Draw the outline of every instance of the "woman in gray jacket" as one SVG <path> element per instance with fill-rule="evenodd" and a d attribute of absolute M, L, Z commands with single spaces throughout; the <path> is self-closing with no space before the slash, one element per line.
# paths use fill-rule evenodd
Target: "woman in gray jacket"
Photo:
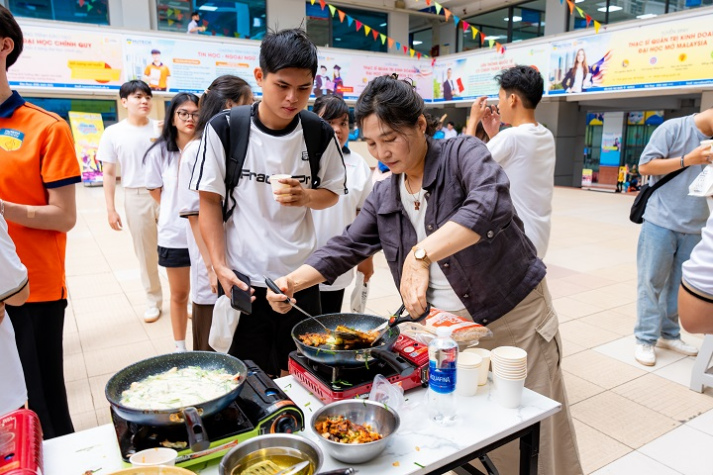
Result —
<path fill-rule="evenodd" d="M 423 101 L 410 83 L 385 75 L 370 82 L 356 104 L 356 119 L 372 155 L 389 167 L 393 174 L 391 178 L 377 183 L 354 223 L 316 252 L 297 270 L 276 281 L 287 295 L 324 281 L 329 282 L 379 250 L 383 251 L 407 309 L 411 315 L 422 315 L 428 302 L 437 308 L 468 317 L 492 329 L 495 338 L 480 343 L 486 349 L 508 344 L 520 347 L 528 351 L 528 372 L 526 387 L 562 403 L 563 411 L 543 422 L 539 462 L 540 473 L 574 475 L 582 473 L 560 368 L 561 354 L 557 319 L 544 278 L 546 271 L 514 210 L 509 193 L 509 182 L 503 170 L 492 159 L 486 146 L 474 137 L 464 136 L 447 141 L 435 141 L 428 137 Z M 517 444 L 511 443 L 491 455 L 501 473 L 518 473 Z M 286 312 L 290 308 L 276 295 L 268 292 L 268 299 L 277 312 Z"/>

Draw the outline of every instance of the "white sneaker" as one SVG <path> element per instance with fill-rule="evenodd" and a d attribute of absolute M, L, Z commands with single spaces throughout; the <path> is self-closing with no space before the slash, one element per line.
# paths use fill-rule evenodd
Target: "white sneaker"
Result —
<path fill-rule="evenodd" d="M 145 311 L 144 316 L 144 321 L 147 323 L 151 323 L 156 321 L 160 318 L 161 310 L 157 307 L 150 307 Z"/>
<path fill-rule="evenodd" d="M 662 348 L 669 349 L 682 354 L 689 356 L 697 356 L 698 352 L 697 348 L 684 342 L 680 338 L 674 339 L 666 339 L 660 338 L 657 342 L 656 346 Z"/>
<path fill-rule="evenodd" d="M 182 348 L 178 346 L 175 346 L 174 349 L 173 353 L 183 353 L 189 351 L 185 348 Z"/>
<path fill-rule="evenodd" d="M 656 356 L 655 351 L 653 345 L 646 344 L 642 344 L 636 343 L 635 356 L 636 361 L 643 365 L 650 366 L 654 366 L 656 362 Z"/>

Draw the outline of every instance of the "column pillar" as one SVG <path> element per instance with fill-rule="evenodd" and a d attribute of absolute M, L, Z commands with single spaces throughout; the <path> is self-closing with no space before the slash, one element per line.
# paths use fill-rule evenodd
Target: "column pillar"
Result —
<path fill-rule="evenodd" d="M 405 12 L 388 12 L 388 36 L 392 38 L 403 45 L 409 45 L 409 14 Z M 403 51 L 399 52 L 394 49 L 390 49 L 389 52 L 393 54 L 403 54 Z"/>
<path fill-rule="evenodd" d="M 568 6 L 560 2 L 560 0 L 546 0 L 545 36 L 548 36 L 566 32 L 567 23 L 569 19 L 569 13 Z"/>
<path fill-rule="evenodd" d="M 266 12 L 267 28 L 273 30 L 280 30 L 294 28 L 305 27 L 306 5 L 304 1 L 288 0 L 266 0 Z"/>

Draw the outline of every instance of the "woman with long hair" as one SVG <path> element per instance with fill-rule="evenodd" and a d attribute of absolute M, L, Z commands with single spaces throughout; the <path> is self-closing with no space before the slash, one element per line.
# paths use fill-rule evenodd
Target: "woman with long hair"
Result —
<path fill-rule="evenodd" d="M 545 279 L 546 268 L 524 233 L 522 222 L 517 216 L 509 192 L 509 181 L 503 170 L 491 157 L 485 144 L 469 135 L 446 140 L 434 140 L 428 136 L 423 100 L 409 83 L 385 75 L 370 81 L 356 103 L 356 118 L 371 154 L 390 168 L 392 177 L 377 183 L 352 225 L 310 256 L 302 267 L 275 281 L 288 296 L 324 281 L 330 281 L 382 249 L 409 315 L 423 315 L 429 302 L 434 307 L 460 315 L 490 328 L 495 337 L 481 341 L 481 346 L 490 349 L 502 345 L 517 346 L 527 350 L 528 373 L 525 386 L 562 403 L 561 411 L 542 423 L 539 463 L 541 472 L 554 475 L 574 475 L 582 473 L 560 365 L 562 359 L 557 317 Z M 509 444 L 489 454 L 501 473 L 518 473 L 517 444 Z M 267 298 L 275 311 L 286 313 L 291 308 L 282 297 L 268 291 Z M 428 415 L 438 422 L 437 414 Z M 471 410 L 465 405 L 460 411 Z"/>
<path fill-rule="evenodd" d="M 179 210 L 181 216 L 188 219 L 187 239 L 191 262 L 191 287 L 193 350 L 213 351 L 208 342 L 214 305 L 217 298 L 217 279 L 212 267 L 210 256 L 201 235 L 198 222 L 199 202 L 199 194 L 188 189 L 200 142 L 206 125 L 213 116 L 224 110 L 240 105 L 252 104 L 253 100 L 252 90 L 247 82 L 237 76 L 224 75 L 215 79 L 201 97 L 199 105 L 200 109 L 196 133 L 193 139 L 185 148 L 182 155 L 179 176 Z"/>
<path fill-rule="evenodd" d="M 562 82 L 562 85 L 566 92 L 576 93 L 580 93 L 592 86 L 591 85 L 591 72 L 587 64 L 585 50 L 580 48 L 576 54 L 574 65 L 568 72 Z"/>
<path fill-rule="evenodd" d="M 187 305 L 190 286 L 189 271 L 191 265 L 185 231 L 185 224 L 180 220 L 178 212 L 178 172 L 181 152 L 192 139 L 195 133 L 198 116 L 198 96 L 188 93 L 179 93 L 171 101 L 160 137 L 147 151 L 144 157 L 146 168 L 146 186 L 152 196 L 160 205 L 158 228 L 158 245 L 159 265 L 166 268 L 170 290 L 170 313 L 176 352 L 187 351 L 185 341 L 188 316 Z"/>
<path fill-rule="evenodd" d="M 324 210 L 313 210 L 312 214 L 315 226 L 318 247 L 324 246 L 331 237 L 341 234 L 346 227 L 353 222 L 364 203 L 372 188 L 371 171 L 363 157 L 345 147 L 348 141 L 349 129 L 349 108 L 342 98 L 336 95 L 320 96 L 314 103 L 313 112 L 331 125 L 337 139 L 344 153 L 344 160 L 347 176 L 348 194 L 340 196 L 337 204 Z M 320 284 L 320 299 L 323 313 L 337 313 L 341 312 L 345 288 L 350 284 L 354 277 L 353 268 L 338 278 L 330 285 Z M 357 270 L 364 275 L 364 284 L 368 282 L 374 272 L 373 259 L 370 257 L 357 266 Z"/>

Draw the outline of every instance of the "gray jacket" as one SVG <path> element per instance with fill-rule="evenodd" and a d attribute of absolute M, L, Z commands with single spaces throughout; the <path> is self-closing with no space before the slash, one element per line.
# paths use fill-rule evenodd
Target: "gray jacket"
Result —
<path fill-rule="evenodd" d="M 530 293 L 544 277 L 546 272 L 544 263 L 536 257 L 534 246 L 524 234 L 522 222 L 516 215 L 509 195 L 509 182 L 504 171 L 491 157 L 484 143 L 474 137 L 462 136 L 447 140 L 429 140 L 422 187 L 426 190 L 425 199 L 429 201 L 426 213 L 426 231 L 429 235 L 451 220 L 479 234 L 482 238 L 478 243 L 438 262 L 449 282 L 475 321 L 482 324 L 491 323 L 510 311 Z M 402 206 L 399 193 L 399 175 L 376 184 L 356 219 L 340 236 L 335 236 L 305 262 L 316 269 L 331 283 L 334 279 L 382 248 L 398 288 L 405 258 L 417 241 L 416 232 Z"/>

